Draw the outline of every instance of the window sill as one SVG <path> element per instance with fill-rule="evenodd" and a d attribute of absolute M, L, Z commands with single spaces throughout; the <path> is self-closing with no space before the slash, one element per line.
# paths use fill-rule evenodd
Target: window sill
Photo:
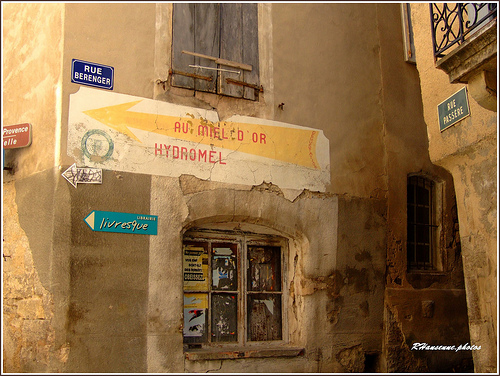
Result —
<path fill-rule="evenodd" d="M 245 348 L 224 351 L 222 348 L 212 349 L 208 349 L 190 350 L 185 353 L 185 358 L 190 361 L 209 360 L 239 359 L 256 358 L 281 357 L 294 357 L 304 355 L 304 348 L 299 348 L 283 347 L 281 348 L 277 347 L 275 348 L 243 349 Z"/>
<path fill-rule="evenodd" d="M 410 274 L 419 274 L 424 275 L 443 276 L 447 274 L 447 273 L 443 271 L 435 270 L 423 270 L 415 269 L 411 269 L 407 271 L 409 275 Z"/>

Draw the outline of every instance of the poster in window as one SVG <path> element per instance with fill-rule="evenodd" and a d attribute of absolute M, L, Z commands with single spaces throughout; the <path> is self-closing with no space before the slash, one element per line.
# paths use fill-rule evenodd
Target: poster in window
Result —
<path fill-rule="evenodd" d="M 281 296 L 272 294 L 253 294 L 248 296 L 247 303 L 247 314 L 248 324 L 247 333 L 249 341 L 265 341 L 278 340 L 282 339 L 282 319 Z"/>
<path fill-rule="evenodd" d="M 248 271 L 248 289 L 251 291 L 281 291 L 281 251 L 280 247 L 266 246 L 249 246 L 248 251 L 249 268 Z"/>
<path fill-rule="evenodd" d="M 208 299 L 207 294 L 196 294 L 184 294 L 184 326 L 183 331 L 184 337 L 205 337 L 207 328 L 207 319 Z"/>
<path fill-rule="evenodd" d="M 218 246 L 213 248 L 212 271 L 212 288 L 218 290 L 231 290 L 233 291 L 237 290 L 237 269 L 236 251 L 229 247 Z"/>
<path fill-rule="evenodd" d="M 236 342 L 238 338 L 237 327 L 237 295 L 229 293 L 218 293 L 212 295 L 211 304 L 212 309 L 211 334 L 213 342 Z"/>
<path fill-rule="evenodd" d="M 184 291 L 199 291 L 208 290 L 208 255 L 203 247 L 191 245 L 185 245 L 183 251 L 183 265 L 184 287 Z"/>

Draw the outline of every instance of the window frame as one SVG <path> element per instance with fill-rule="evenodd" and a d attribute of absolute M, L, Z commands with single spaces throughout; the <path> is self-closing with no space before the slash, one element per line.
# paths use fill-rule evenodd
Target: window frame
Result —
<path fill-rule="evenodd" d="M 211 308 L 211 298 L 209 298 L 206 322 L 207 326 L 206 330 L 207 334 L 205 342 L 192 344 L 184 342 L 184 351 L 190 352 L 194 349 L 208 349 L 216 347 L 230 348 L 258 347 L 287 344 L 289 343 L 287 318 L 287 310 L 288 300 L 287 296 L 288 286 L 286 279 L 286 270 L 288 250 L 288 242 L 286 238 L 276 235 L 258 234 L 243 232 L 208 230 L 202 229 L 185 231 L 182 241 L 182 250 L 186 242 L 207 242 L 208 252 L 208 290 L 200 293 L 206 293 L 210 296 L 220 291 L 212 289 L 212 269 L 210 253 L 213 243 L 230 243 L 237 244 L 237 265 L 238 271 L 237 279 L 238 283 L 237 322 L 238 333 L 236 342 L 222 342 L 212 341 L 211 330 L 212 313 Z M 248 292 L 247 286 L 249 265 L 248 258 L 248 246 L 269 246 L 281 248 L 280 266 L 281 270 L 281 305 L 281 339 L 265 341 L 250 341 L 248 333 Z M 182 293 L 198 293 L 194 291 L 187 291 L 183 289 Z"/>
<path fill-rule="evenodd" d="M 406 259 L 408 272 L 423 273 L 430 272 L 443 271 L 442 249 L 441 234 L 442 230 L 443 202 L 443 183 L 424 174 L 411 174 L 407 176 L 407 190 L 406 211 L 407 215 L 406 244 Z M 429 201 L 429 223 L 419 223 L 410 221 L 408 190 L 410 186 L 410 181 L 414 179 L 421 180 L 425 183 L 429 183 L 430 187 L 429 192 L 430 196 Z M 409 228 L 410 225 L 423 225 L 429 227 L 429 238 L 430 252 L 429 261 L 430 265 L 419 266 L 417 261 L 415 264 L 410 262 L 410 243 L 418 244 L 416 237 L 412 243 L 409 238 L 410 237 Z M 414 247 L 414 259 L 417 260 L 417 251 Z M 414 212 L 414 218 L 416 218 L 416 209 Z M 415 192 L 415 188 L 412 190 Z"/>
<path fill-rule="evenodd" d="M 404 54 L 404 58 L 407 63 L 416 64 L 416 57 L 415 50 L 413 29 L 411 15 L 411 3 L 401 3 L 401 15 L 403 34 Z"/>

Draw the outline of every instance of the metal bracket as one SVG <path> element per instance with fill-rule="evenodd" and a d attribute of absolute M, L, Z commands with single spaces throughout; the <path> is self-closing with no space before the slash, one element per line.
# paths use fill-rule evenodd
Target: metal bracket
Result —
<path fill-rule="evenodd" d="M 231 84 L 252 88 L 259 91 L 260 92 L 264 92 L 263 87 L 262 85 L 258 86 L 259 85 L 252 84 L 242 81 L 235 80 L 230 78 L 226 78 L 226 83 Z"/>
<path fill-rule="evenodd" d="M 184 72 L 175 70 L 175 71 L 171 69 L 170 71 L 169 69 L 169 74 L 172 75 L 174 74 L 181 75 L 193 78 L 200 79 L 208 81 L 212 81 L 212 77 L 199 75 L 197 74 Z"/>

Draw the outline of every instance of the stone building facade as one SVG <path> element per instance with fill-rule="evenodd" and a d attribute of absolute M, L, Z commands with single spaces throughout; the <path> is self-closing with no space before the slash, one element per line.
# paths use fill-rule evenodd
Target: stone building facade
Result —
<path fill-rule="evenodd" d="M 456 4 L 450 4 L 445 10 L 442 5 L 431 7 L 436 22 L 430 23 L 429 4 L 412 4 L 412 15 L 416 61 L 421 83 L 424 114 L 429 140 L 429 154 L 433 163 L 443 167 L 453 175 L 457 198 L 457 212 L 460 225 L 460 239 L 464 269 L 471 343 L 481 347 L 481 351 L 473 351 L 475 372 L 497 372 L 497 285 L 497 254 L 498 250 L 497 227 L 497 136 L 498 124 L 497 113 L 498 105 L 496 89 L 498 67 L 497 60 L 497 18 L 496 3 L 465 3 L 462 11 L 465 29 L 468 33 L 463 43 L 450 44 L 448 49 L 435 57 L 432 34 L 433 28 L 437 30 L 435 39 L 437 47 L 445 37 L 439 31 L 457 28 L 458 22 L 452 23 L 453 17 L 459 13 Z M 437 106 L 464 89 L 469 107 L 469 114 L 443 130 L 437 113 Z"/>
<path fill-rule="evenodd" d="M 402 9 L 400 4 L 287 4 L 207 5 L 155 3 L 8 3 L 3 7 L 3 125 L 32 124 L 31 146 L 5 150 L 3 181 L 4 372 L 317 372 L 397 372 L 470 370 L 473 351 L 417 351 L 414 344 L 457 345 L 471 343 L 467 305 L 462 263 L 463 236 L 461 203 L 456 201 L 453 175 L 435 158 L 428 140 L 426 104 L 421 68 L 405 60 Z M 424 235 L 415 216 L 427 212 Z M 427 241 L 415 241 L 416 236 L 430 236 Z"/>

